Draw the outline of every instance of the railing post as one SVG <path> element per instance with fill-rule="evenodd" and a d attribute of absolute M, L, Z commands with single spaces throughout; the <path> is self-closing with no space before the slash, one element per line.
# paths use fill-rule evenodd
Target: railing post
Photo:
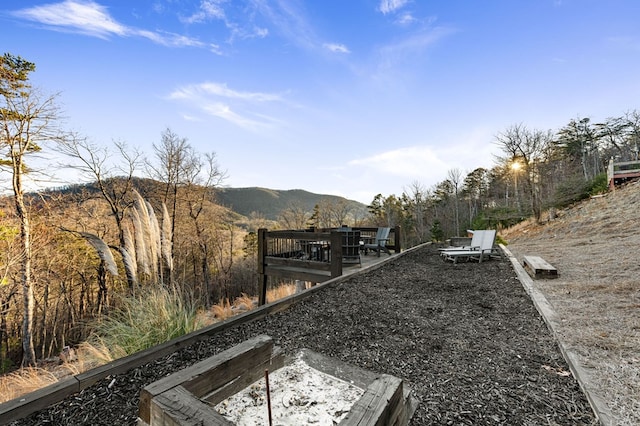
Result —
<path fill-rule="evenodd" d="M 335 231 L 330 231 L 331 263 L 331 279 L 342 275 L 342 233 Z"/>
<path fill-rule="evenodd" d="M 258 231 L 258 245 L 257 249 L 258 263 L 258 271 L 260 279 L 259 287 L 258 300 L 258 305 L 261 306 L 266 303 L 267 283 L 268 278 L 265 272 L 265 258 L 267 254 L 267 229 L 261 227 Z"/>
<path fill-rule="evenodd" d="M 396 225 L 394 229 L 394 248 L 395 253 L 400 253 L 401 251 L 401 227 L 400 225 Z"/>

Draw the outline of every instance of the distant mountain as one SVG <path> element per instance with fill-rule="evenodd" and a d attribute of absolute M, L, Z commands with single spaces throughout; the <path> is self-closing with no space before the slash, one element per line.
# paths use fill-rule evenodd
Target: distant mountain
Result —
<path fill-rule="evenodd" d="M 316 194 L 303 190 L 298 189 L 288 190 L 275 190 L 257 187 L 250 187 L 246 188 L 224 188 L 217 191 L 217 202 L 235 212 L 248 217 L 253 212 L 259 212 L 267 219 L 276 220 L 282 211 L 291 205 L 295 204 L 303 206 L 310 213 L 321 200 L 328 200 L 331 202 L 336 202 L 340 200 L 346 200 L 348 204 L 353 210 L 354 216 L 363 217 L 367 214 L 367 206 L 359 202 L 342 197 L 331 195 Z"/>

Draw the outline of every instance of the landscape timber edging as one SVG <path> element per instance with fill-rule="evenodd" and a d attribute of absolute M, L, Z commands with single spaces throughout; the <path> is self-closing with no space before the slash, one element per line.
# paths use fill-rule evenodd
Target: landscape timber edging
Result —
<path fill-rule="evenodd" d="M 97 367 L 0 404 L 0 425 L 4 425 L 23 418 L 33 413 L 41 410 L 61 401 L 71 395 L 85 389 L 110 375 L 122 373 L 162 357 L 210 336 L 243 323 L 247 323 L 284 310 L 296 303 L 309 297 L 316 292 L 333 286 L 343 281 L 379 268 L 399 257 L 419 249 L 431 243 L 426 243 L 393 254 L 380 261 L 362 268 L 355 272 L 328 280 L 304 291 L 264 305 L 195 331 L 104 365 Z"/>
<path fill-rule="evenodd" d="M 502 244 L 498 244 L 502 250 L 509 259 L 521 283 L 548 327 L 557 343 L 562 354 L 569 366 L 572 373 L 586 397 L 594 413 L 602 426 L 612 426 L 617 423 L 615 418 L 612 414 L 605 400 L 601 397 L 592 383 L 592 374 L 581 364 L 577 353 L 560 340 L 558 331 L 561 323 L 559 316 L 543 294 L 535 286 L 532 278 L 509 250 Z"/>

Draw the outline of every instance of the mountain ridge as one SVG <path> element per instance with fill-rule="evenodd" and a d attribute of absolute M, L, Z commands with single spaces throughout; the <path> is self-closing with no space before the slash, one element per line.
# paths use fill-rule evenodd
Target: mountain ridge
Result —
<path fill-rule="evenodd" d="M 292 205 L 298 205 L 310 212 L 322 201 L 334 202 L 346 202 L 351 209 L 359 212 L 363 215 L 367 213 L 367 206 L 362 203 L 339 196 L 313 193 L 302 189 L 279 190 L 260 187 L 242 187 L 240 188 L 222 188 L 217 190 L 217 202 L 241 215 L 248 217 L 255 212 L 262 214 L 266 219 L 277 220 L 282 211 Z"/>

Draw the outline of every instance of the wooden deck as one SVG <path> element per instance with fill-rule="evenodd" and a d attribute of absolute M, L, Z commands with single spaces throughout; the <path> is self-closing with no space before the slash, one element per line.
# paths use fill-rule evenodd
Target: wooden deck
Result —
<path fill-rule="evenodd" d="M 635 161 L 615 162 L 611 159 L 608 166 L 607 175 L 608 183 L 610 190 L 615 190 L 616 185 L 618 185 L 628 181 L 628 180 L 640 178 L 640 161 Z"/>
<path fill-rule="evenodd" d="M 258 230 L 258 272 L 260 276 L 260 287 L 258 295 L 259 305 L 265 305 L 269 277 L 273 277 L 317 283 L 321 283 L 341 276 L 356 267 L 362 268 L 362 261 L 370 263 L 375 262 L 369 258 L 375 257 L 379 260 L 384 256 L 401 252 L 401 237 L 400 226 L 386 230 L 391 231 L 384 251 L 378 249 L 374 255 L 361 252 L 360 261 L 356 261 L 360 247 L 366 247 L 365 241 L 375 240 L 377 232 L 380 228 L 372 227 L 295 230 L 284 230 L 270 231 L 263 228 Z"/>

